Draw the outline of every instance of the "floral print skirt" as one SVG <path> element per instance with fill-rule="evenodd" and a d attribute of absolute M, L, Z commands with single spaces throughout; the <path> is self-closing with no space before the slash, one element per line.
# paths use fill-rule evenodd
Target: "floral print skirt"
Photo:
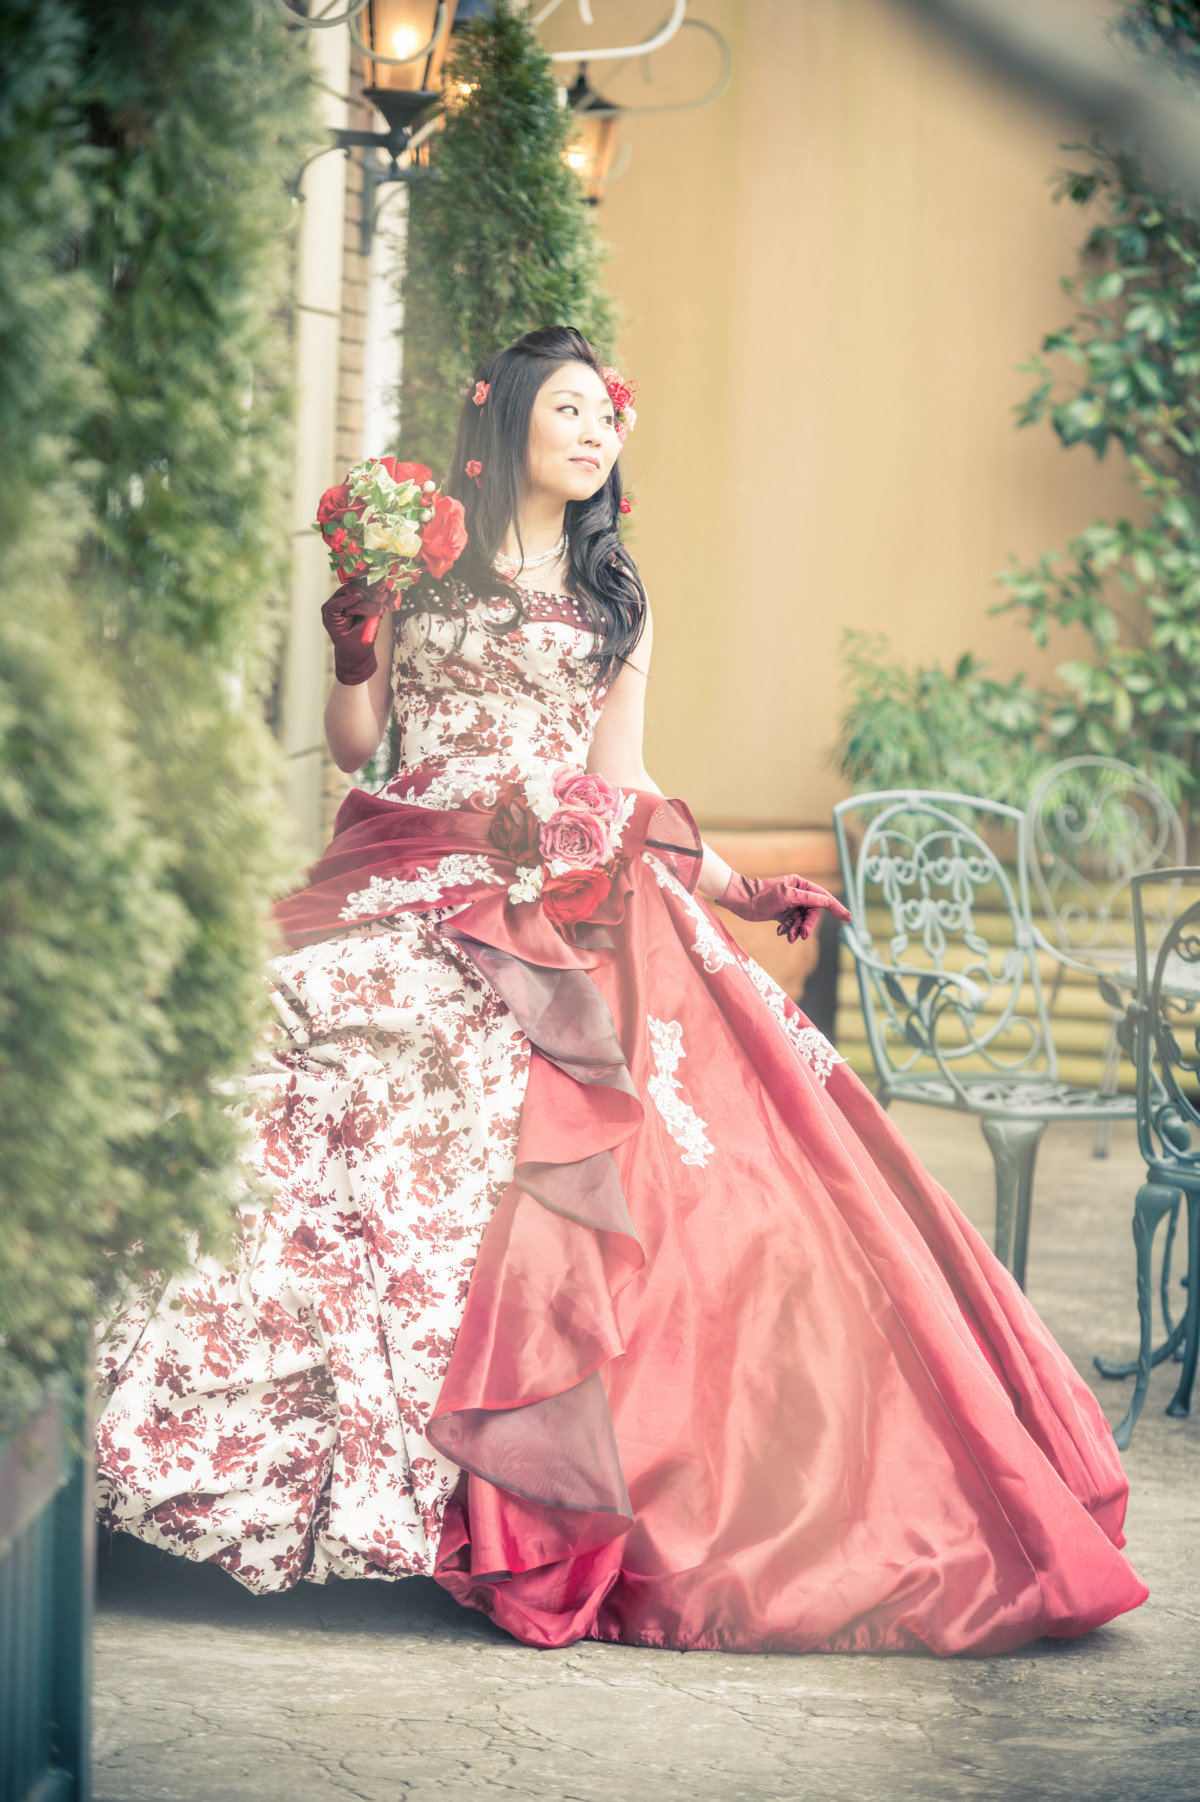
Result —
<path fill-rule="evenodd" d="M 384 929 L 307 947 L 272 966 L 287 1039 L 254 1073 L 249 1096 L 255 1163 L 273 1194 L 270 1205 L 245 1208 L 232 1261 L 206 1260 L 160 1293 L 139 1296 L 111 1322 L 101 1352 L 101 1384 L 108 1397 L 96 1433 L 102 1519 L 166 1549 L 220 1564 L 260 1593 L 339 1576 L 393 1577 L 433 1570 L 443 1508 L 461 1472 L 424 1440 L 423 1429 L 444 1376 L 483 1228 L 511 1179 L 529 1052 L 527 1040 L 492 990 L 435 929 L 441 914 L 396 914 Z"/>

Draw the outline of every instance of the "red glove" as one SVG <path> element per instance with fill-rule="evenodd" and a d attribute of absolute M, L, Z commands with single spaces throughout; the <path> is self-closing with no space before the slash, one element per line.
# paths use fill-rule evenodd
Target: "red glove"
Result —
<path fill-rule="evenodd" d="M 384 612 L 383 583 L 367 584 L 360 580 L 352 580 L 342 584 L 323 605 L 321 611 L 322 622 L 334 645 L 335 673 L 338 682 L 347 686 L 359 685 L 369 679 L 378 670 L 374 644 L 361 642 L 366 619 L 377 619 Z"/>
<path fill-rule="evenodd" d="M 828 891 L 796 875 L 762 879 L 745 878 L 734 871 L 719 904 L 744 920 L 758 922 L 774 919 L 778 922 L 777 931 L 792 944 L 796 938 L 807 939 L 814 928 L 821 910 L 829 910 L 838 919 L 849 922 L 852 916 L 842 903 Z"/>

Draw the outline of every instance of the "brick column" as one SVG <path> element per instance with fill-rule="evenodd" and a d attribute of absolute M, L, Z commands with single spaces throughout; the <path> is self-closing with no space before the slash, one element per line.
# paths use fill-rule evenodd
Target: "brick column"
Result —
<path fill-rule="evenodd" d="M 361 251 L 363 196 L 362 156 L 375 153 L 355 151 L 346 159 L 335 437 L 334 466 L 329 475 L 330 482 L 340 482 L 351 467 L 374 450 L 363 443 L 363 383 L 368 263 Z M 338 807 L 353 783 L 351 776 L 338 769 L 325 749 L 322 762 L 321 803 L 322 844 L 329 841 Z M 363 96 L 364 62 L 360 50 L 352 44 L 348 86 L 348 126 L 354 130 L 379 130 L 381 120 Z M 332 650 L 329 646 L 327 658 L 328 684 L 333 682 Z"/>

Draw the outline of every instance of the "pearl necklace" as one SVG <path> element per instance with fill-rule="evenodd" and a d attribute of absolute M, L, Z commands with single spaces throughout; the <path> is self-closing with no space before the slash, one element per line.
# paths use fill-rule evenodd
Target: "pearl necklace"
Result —
<path fill-rule="evenodd" d="M 567 548 L 567 535 L 565 529 L 560 540 L 548 550 L 533 556 L 524 557 L 519 561 L 499 556 L 493 559 L 493 566 L 497 573 L 506 581 L 513 581 L 518 573 L 523 574 L 561 560 Z"/>

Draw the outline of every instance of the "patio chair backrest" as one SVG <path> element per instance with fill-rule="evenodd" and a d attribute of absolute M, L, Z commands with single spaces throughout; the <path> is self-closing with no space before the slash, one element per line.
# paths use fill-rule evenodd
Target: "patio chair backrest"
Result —
<path fill-rule="evenodd" d="M 1128 763 L 1100 755 L 1080 755 L 1055 764 L 1034 785 L 1028 802 L 1030 872 L 1036 898 L 1045 914 L 1047 935 L 1063 953 L 1100 970 L 1130 963 L 1134 940 L 1130 888 L 1133 878 L 1183 865 L 1186 856 L 1184 828 L 1177 810 L 1157 783 Z M 1175 911 L 1175 895 L 1168 884 L 1164 891 L 1143 893 L 1147 925 L 1157 943 Z"/>
<path fill-rule="evenodd" d="M 941 791 L 888 790 L 853 796 L 833 808 L 846 903 L 852 913 L 852 934 L 868 955 L 856 960 L 866 1033 L 878 1072 L 886 1082 L 910 1080 L 935 1071 L 954 1086 L 963 1076 L 1057 1080 L 1056 1058 L 1034 945 L 1025 851 L 1026 819 L 1022 810 L 998 802 Z M 947 972 L 969 979 L 975 994 L 936 979 Z"/>
<path fill-rule="evenodd" d="M 1137 1111 L 1140 1151 L 1147 1162 L 1200 1170 L 1200 867 L 1177 867 L 1132 878 L 1132 914 L 1135 938 L 1137 982 L 1132 1018 L 1134 1037 L 1133 1051 L 1137 1077 Z M 1161 933 L 1156 912 L 1148 913 L 1145 905 L 1147 889 L 1153 898 L 1155 884 L 1164 880 L 1175 882 L 1182 906 Z"/>

